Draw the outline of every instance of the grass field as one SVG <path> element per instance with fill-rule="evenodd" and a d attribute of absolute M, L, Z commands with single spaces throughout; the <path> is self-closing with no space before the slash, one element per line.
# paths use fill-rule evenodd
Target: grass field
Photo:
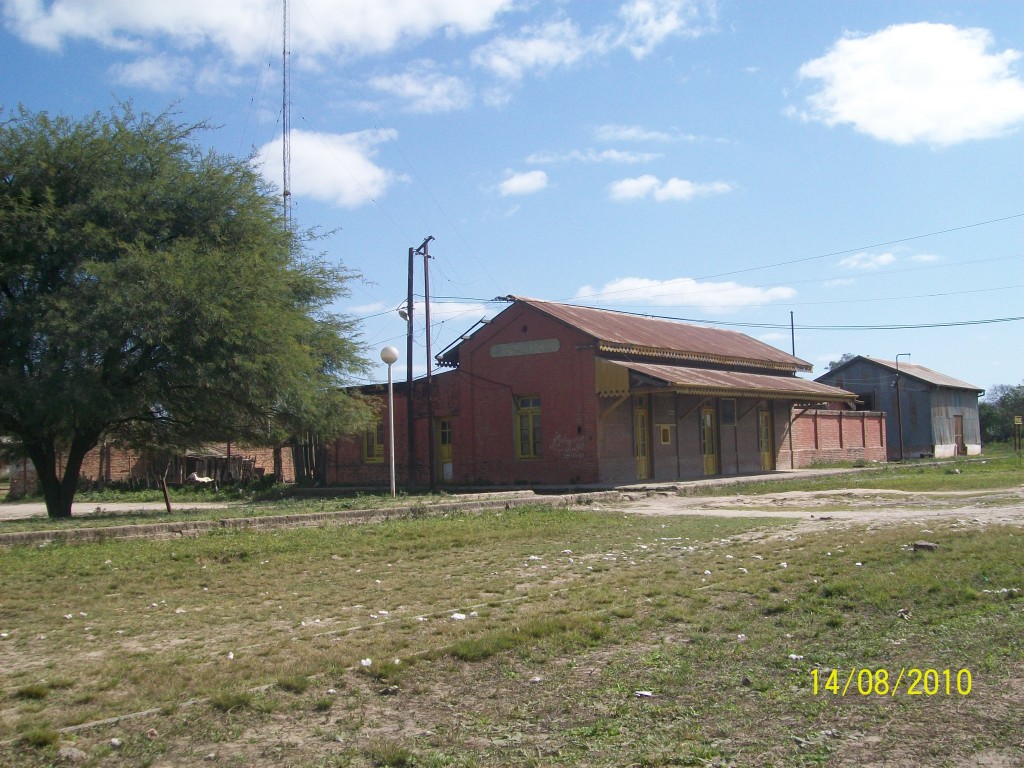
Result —
<path fill-rule="evenodd" d="M 57 750 L 73 747 L 85 766 L 234 766 L 789 765 L 1019 765 L 1024 758 L 1024 655 L 1024 553 L 1021 528 L 948 521 L 929 526 L 795 533 L 781 521 L 626 515 L 615 509 L 526 508 L 492 513 L 272 532 L 227 531 L 194 539 L 22 547 L 0 551 L 0 743 L 0 765 L 19 767 L 64 764 Z M 909 544 L 924 537 L 940 545 L 936 551 L 914 551 Z"/>

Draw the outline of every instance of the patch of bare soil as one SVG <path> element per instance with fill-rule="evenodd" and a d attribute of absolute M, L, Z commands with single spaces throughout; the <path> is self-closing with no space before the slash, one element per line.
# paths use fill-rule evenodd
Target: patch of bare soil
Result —
<path fill-rule="evenodd" d="M 751 495 L 698 497 L 663 491 L 648 492 L 644 495 L 625 495 L 619 505 L 625 512 L 646 515 L 700 515 L 738 517 L 792 517 L 797 530 L 817 530 L 867 524 L 871 526 L 933 521 L 939 519 L 985 524 L 1024 524 L 1024 487 L 986 491 L 940 492 L 913 492 L 873 489 L 786 492 Z"/>

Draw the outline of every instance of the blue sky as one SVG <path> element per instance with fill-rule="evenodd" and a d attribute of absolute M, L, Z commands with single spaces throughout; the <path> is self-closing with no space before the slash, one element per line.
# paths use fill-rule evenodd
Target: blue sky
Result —
<path fill-rule="evenodd" d="M 395 311 L 406 299 L 408 250 L 430 236 L 431 346 L 436 353 L 504 304 L 490 300 L 509 294 L 724 325 L 790 351 L 790 312 L 794 321 L 796 354 L 822 372 L 845 352 L 908 360 L 985 388 L 1024 380 L 1023 314 L 1024 260 L 1024 11 L 1016 0 L 985 2 L 615 0 L 290 0 L 293 214 L 298 224 L 331 233 L 318 244 L 328 258 L 362 274 L 339 309 L 359 318 L 370 358 L 390 343 L 402 351 L 394 375 L 405 378 L 405 324 Z M 3 9 L 1 106 L 81 116 L 130 99 L 139 111 L 179 110 L 182 120 L 210 121 L 202 142 L 219 151 L 263 158 L 266 177 L 281 182 L 282 0 L 0 0 Z M 416 375 L 426 370 L 422 259 L 416 259 Z"/>

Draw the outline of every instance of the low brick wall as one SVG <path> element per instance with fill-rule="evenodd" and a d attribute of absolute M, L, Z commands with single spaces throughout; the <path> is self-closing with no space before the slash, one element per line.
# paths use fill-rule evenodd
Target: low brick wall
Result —
<path fill-rule="evenodd" d="M 805 468 L 817 463 L 857 462 L 886 462 L 885 417 L 884 412 L 814 409 L 794 409 L 790 433 L 784 441 L 779 464 L 785 466 L 787 457 L 791 468 Z"/>

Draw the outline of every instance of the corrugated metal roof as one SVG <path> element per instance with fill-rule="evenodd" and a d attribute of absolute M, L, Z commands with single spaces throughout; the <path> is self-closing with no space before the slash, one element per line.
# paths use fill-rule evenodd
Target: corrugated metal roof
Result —
<path fill-rule="evenodd" d="M 900 373 L 936 386 L 975 391 L 981 393 L 985 391 L 983 388 L 967 383 L 920 365 L 904 362 L 897 363 L 893 361 L 867 356 L 861 356 L 863 359 Z"/>
<path fill-rule="evenodd" d="M 512 296 L 516 300 L 554 317 L 595 338 L 602 352 L 671 357 L 676 359 L 794 371 L 799 370 L 812 371 L 811 364 L 751 337 L 735 331 L 699 326 L 678 321 L 645 317 L 581 306 L 563 304 Z"/>
<path fill-rule="evenodd" d="M 622 366 L 639 375 L 653 379 L 671 389 L 693 394 L 735 396 L 744 395 L 773 399 L 803 399 L 817 401 L 849 401 L 857 398 L 854 393 L 824 384 L 795 377 L 711 370 L 678 366 L 607 361 L 616 365 Z"/>

